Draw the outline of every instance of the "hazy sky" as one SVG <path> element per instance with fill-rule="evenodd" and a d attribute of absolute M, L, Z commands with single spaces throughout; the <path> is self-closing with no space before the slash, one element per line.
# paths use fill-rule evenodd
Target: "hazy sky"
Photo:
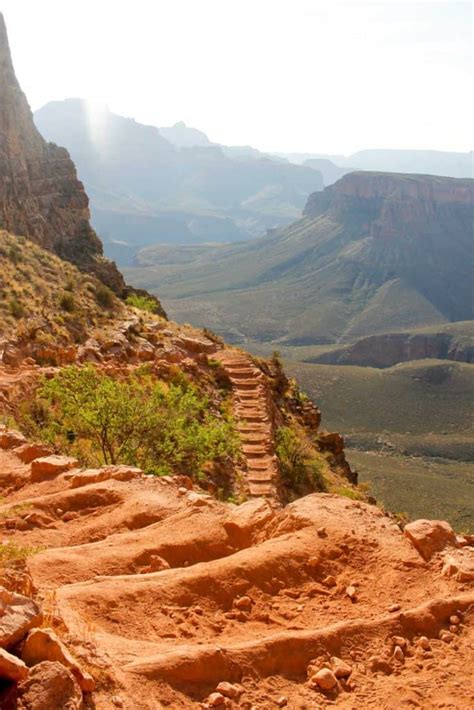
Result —
<path fill-rule="evenodd" d="M 0 9 L 5 15 L 17 74 L 34 110 L 50 100 L 77 96 L 106 102 L 113 111 L 153 125 L 170 125 L 179 120 L 204 130 L 212 140 L 228 144 L 249 144 L 264 150 L 347 153 L 368 147 L 421 148 L 464 151 L 472 148 L 473 103 L 472 94 L 472 3 L 447 0 L 437 2 L 305 0 L 7 0 L 0 0 Z"/>

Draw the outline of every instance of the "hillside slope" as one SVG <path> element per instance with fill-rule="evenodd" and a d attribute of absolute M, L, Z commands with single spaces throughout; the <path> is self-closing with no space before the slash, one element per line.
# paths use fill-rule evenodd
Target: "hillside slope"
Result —
<path fill-rule="evenodd" d="M 160 292 L 174 316 L 198 324 L 206 323 L 235 341 L 255 340 L 313 344 L 355 340 L 362 336 L 473 318 L 472 279 L 473 256 L 472 229 L 474 214 L 473 181 L 434 177 L 376 173 L 351 173 L 308 200 L 303 219 L 251 243 L 208 249 L 165 251 L 156 246 L 140 252 L 139 266 L 126 272 L 134 282 Z"/>

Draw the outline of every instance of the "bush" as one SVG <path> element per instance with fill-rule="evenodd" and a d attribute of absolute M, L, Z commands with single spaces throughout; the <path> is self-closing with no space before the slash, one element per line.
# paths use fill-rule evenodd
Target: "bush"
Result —
<path fill-rule="evenodd" d="M 14 298 L 9 301 L 9 309 L 12 316 L 17 319 L 23 318 L 25 314 L 25 309 L 23 305 L 16 299 Z"/>
<path fill-rule="evenodd" d="M 101 284 L 96 288 L 95 293 L 95 297 L 99 305 L 105 308 L 109 309 L 113 307 L 114 303 L 114 295 L 112 291 L 105 285 Z"/>
<path fill-rule="evenodd" d="M 75 308 L 76 308 L 74 296 L 71 292 L 66 292 L 61 295 L 60 300 L 60 305 L 61 309 L 65 311 L 70 313 L 74 312 Z"/>
<path fill-rule="evenodd" d="M 310 490 L 316 490 L 323 491 L 327 489 L 323 475 L 324 462 L 317 458 L 315 453 L 305 441 L 290 427 L 281 427 L 277 433 L 277 442 L 276 451 L 280 466 L 281 475 L 286 486 L 295 492 L 304 492 Z"/>
<path fill-rule="evenodd" d="M 154 299 L 150 297 L 136 294 L 130 294 L 126 299 L 127 305 L 137 308 L 141 310 L 156 314 L 160 313 L 160 308 L 158 303 Z"/>
<path fill-rule="evenodd" d="M 126 464 L 139 466 L 145 472 L 158 474 L 185 473 L 195 478 L 203 477 L 206 464 L 225 460 L 236 455 L 239 442 L 230 419 L 218 412 L 212 413 L 207 397 L 187 381 L 165 385 L 157 381 L 144 368 L 123 379 L 115 379 L 89 366 L 80 368 L 73 366 L 63 369 L 50 380 L 43 381 L 36 395 L 20 415 L 20 422 L 27 431 L 80 457 L 85 464 Z"/>

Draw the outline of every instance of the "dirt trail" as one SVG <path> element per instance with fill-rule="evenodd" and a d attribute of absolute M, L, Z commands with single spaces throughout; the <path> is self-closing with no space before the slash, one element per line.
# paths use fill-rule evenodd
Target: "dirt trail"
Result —
<path fill-rule="evenodd" d="M 167 707 L 179 710 L 214 707 L 205 701 L 221 682 L 241 684 L 243 692 L 240 702 L 227 698 L 223 710 L 322 709 L 332 707 L 348 710 L 376 707 L 386 710 L 472 707 L 474 695 L 468 660 L 474 648 L 473 619 L 474 593 L 467 577 L 447 576 L 442 572 L 446 559 L 456 559 L 474 573 L 474 547 L 448 548 L 426 562 L 391 519 L 374 506 L 329 494 L 312 494 L 278 510 L 265 498 L 254 498 L 239 506 L 219 502 L 199 491 L 184 492 L 178 481 L 144 476 L 135 470 L 129 480 L 117 479 L 112 468 L 104 480 L 88 482 L 84 471 L 65 472 L 43 482 L 30 481 L 30 465 L 23 464 L 13 450 L 0 451 L 0 485 L 6 492 L 0 507 L 0 533 L 5 545 L 9 540 L 20 546 L 43 546 L 26 563 L 39 599 L 45 604 L 49 621 L 98 684 L 93 699 L 96 710 L 154 710 Z M 335 655 L 350 667 L 350 677 L 341 678 L 333 692 L 322 691 L 309 679 L 317 668 L 330 666 Z M 394 656 L 394 636 L 405 650 L 399 661 Z M 441 638 L 451 628 L 451 642 Z M 460 622 L 452 625 L 453 614 Z"/>
<path fill-rule="evenodd" d="M 246 493 L 251 497 L 263 496 L 277 500 L 278 481 L 279 475 L 278 463 L 274 448 L 274 431 L 268 386 L 262 372 L 255 366 L 250 355 L 240 351 L 228 349 L 217 353 L 216 357 L 222 364 L 230 379 L 234 393 L 233 412 L 241 439 L 244 464 L 240 472 L 245 482 Z"/>

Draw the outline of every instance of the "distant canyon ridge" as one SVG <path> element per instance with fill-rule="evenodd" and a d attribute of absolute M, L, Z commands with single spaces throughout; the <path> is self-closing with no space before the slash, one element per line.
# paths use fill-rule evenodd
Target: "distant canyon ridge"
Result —
<path fill-rule="evenodd" d="M 465 177 L 472 176 L 472 153 L 446 153 L 434 151 L 367 150 L 347 156 L 315 154 L 266 154 L 250 146 L 227 146 L 213 143 L 204 132 L 180 122 L 170 127 L 147 126 L 113 113 L 104 107 L 93 107 L 80 98 L 49 103 L 34 114 L 36 124 L 44 138 L 69 150 L 90 197 L 93 224 L 104 241 L 105 253 L 122 266 L 133 266 L 141 250 L 156 244 L 175 246 L 238 242 L 262 236 L 269 230 L 288 225 L 299 218 L 310 194 L 322 190 L 353 170 L 377 170 Z"/>

